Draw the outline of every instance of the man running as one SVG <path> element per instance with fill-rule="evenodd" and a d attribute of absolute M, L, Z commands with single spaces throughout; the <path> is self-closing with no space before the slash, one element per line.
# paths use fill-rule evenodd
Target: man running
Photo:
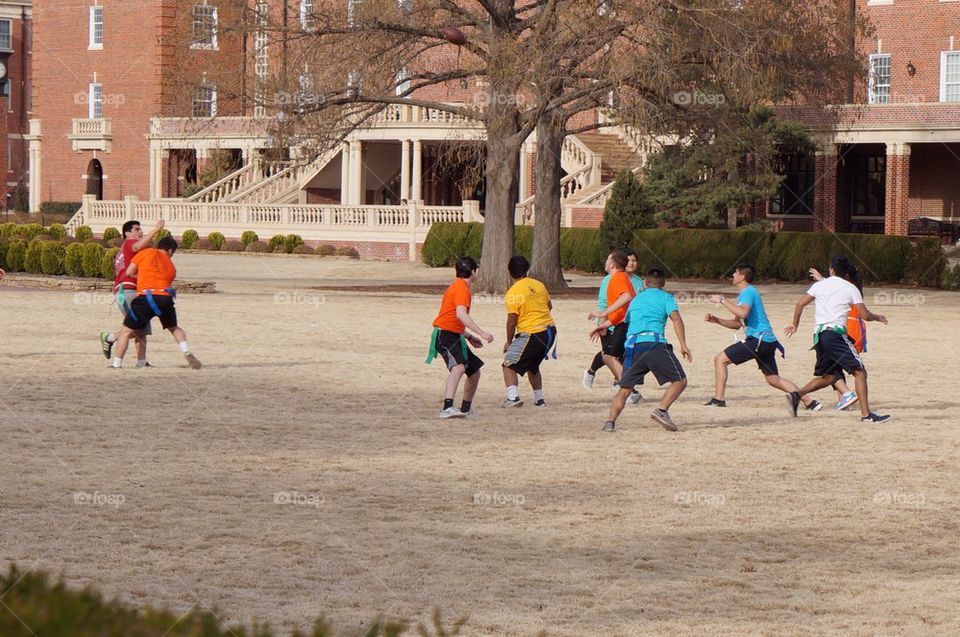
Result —
<path fill-rule="evenodd" d="M 523 406 L 519 397 L 518 377 L 527 374 L 534 396 L 534 406 L 545 407 L 540 369 L 541 362 L 547 358 L 549 352 L 555 347 L 557 335 L 555 323 L 551 315 L 552 305 L 548 292 L 541 282 L 527 276 L 530 265 L 524 256 L 513 256 L 508 263 L 508 270 L 515 283 L 506 293 L 505 300 L 507 314 L 506 325 L 506 341 L 504 347 L 505 358 L 502 367 L 507 396 L 503 404 L 504 408 Z"/>
<path fill-rule="evenodd" d="M 735 303 L 719 295 L 713 296 L 712 301 L 722 306 L 732 314 L 734 318 L 721 318 L 709 313 L 705 317 L 706 321 L 734 330 L 744 327 L 745 339 L 729 346 L 715 356 L 715 394 L 705 406 L 726 407 L 725 394 L 729 364 L 738 365 L 750 361 L 755 361 L 768 384 L 785 392 L 797 391 L 797 385 L 779 376 L 776 355 L 779 350 L 783 354 L 783 347 L 778 341 L 766 313 L 761 295 L 752 284 L 756 275 L 754 267 L 742 263 L 733 270 L 732 283 L 740 290 Z M 804 395 L 803 402 L 808 410 L 819 411 L 822 407 L 821 403 Z"/>

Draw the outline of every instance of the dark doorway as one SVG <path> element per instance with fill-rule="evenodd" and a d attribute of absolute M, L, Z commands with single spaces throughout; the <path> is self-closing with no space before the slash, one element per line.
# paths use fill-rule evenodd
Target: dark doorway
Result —
<path fill-rule="evenodd" d="M 86 191 L 86 195 L 94 195 L 96 200 L 103 200 L 103 168 L 99 160 L 94 159 L 89 162 L 87 170 Z"/>

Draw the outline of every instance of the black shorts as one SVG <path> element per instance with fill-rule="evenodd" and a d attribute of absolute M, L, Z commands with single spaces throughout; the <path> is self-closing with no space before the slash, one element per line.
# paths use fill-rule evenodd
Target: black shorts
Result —
<path fill-rule="evenodd" d="M 612 356 L 619 359 L 623 359 L 628 327 L 624 322 L 614 327 L 613 331 L 607 330 L 601 337 L 601 344 L 603 354 Z"/>
<path fill-rule="evenodd" d="M 820 377 L 841 375 L 845 371 L 849 373 L 865 368 L 852 340 L 845 334 L 838 333 L 831 330 L 825 330 L 819 334 L 819 339 L 815 348 L 817 356 L 814 375 Z"/>
<path fill-rule="evenodd" d="M 738 365 L 752 360 L 756 360 L 758 367 L 764 375 L 778 375 L 778 369 L 776 358 L 778 341 L 771 342 L 761 341 L 755 337 L 750 337 L 742 341 L 732 344 L 725 349 L 724 353 L 734 365 Z"/>
<path fill-rule="evenodd" d="M 471 376 L 480 370 L 484 363 L 480 358 L 476 356 L 470 348 L 466 346 L 466 358 L 464 354 L 464 347 L 461 339 L 465 339 L 465 335 L 445 330 L 439 330 L 436 337 L 436 351 L 444 360 L 449 370 L 458 365 L 465 365 L 465 372 L 467 376 Z"/>
<path fill-rule="evenodd" d="M 634 349 L 630 368 L 624 371 L 620 383 L 620 388 L 631 388 L 642 383 L 643 376 L 648 372 L 652 372 L 660 385 L 669 382 L 677 382 L 686 378 L 684 371 L 679 360 L 673 352 L 672 344 L 658 343 L 647 349 L 642 349 L 643 344 Z"/>
<path fill-rule="evenodd" d="M 535 374 L 539 373 L 539 366 L 555 343 L 557 334 L 555 326 L 549 326 L 546 330 L 536 333 L 517 333 L 506 352 L 502 366 L 511 369 L 521 376 L 525 375 L 528 371 Z"/>
<path fill-rule="evenodd" d="M 124 326 L 136 331 L 145 328 L 155 316 L 159 316 L 163 329 L 172 329 L 178 326 L 174 301 L 173 297 L 166 295 L 154 295 L 153 300 L 159 310 L 159 314 L 151 307 L 146 296 L 140 295 L 131 302 L 130 309 L 124 320 Z"/>

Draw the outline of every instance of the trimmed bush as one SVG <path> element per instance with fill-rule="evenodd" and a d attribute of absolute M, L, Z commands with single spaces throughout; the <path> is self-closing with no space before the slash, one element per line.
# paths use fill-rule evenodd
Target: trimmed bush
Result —
<path fill-rule="evenodd" d="M 99 276 L 102 278 L 113 281 L 115 277 L 115 269 L 114 264 L 119 248 L 110 248 L 105 250 L 101 258 L 100 272 Z"/>
<path fill-rule="evenodd" d="M 59 241 L 62 245 L 69 245 L 77 242 L 75 238 L 70 236 L 67 236 L 60 238 Z"/>
<path fill-rule="evenodd" d="M 274 252 L 276 247 L 279 245 L 284 245 L 286 238 L 284 235 L 276 235 L 271 237 L 268 243 L 271 252 Z"/>
<path fill-rule="evenodd" d="M 475 254 L 465 251 L 465 244 L 468 235 L 474 225 L 479 226 L 479 223 L 444 222 L 432 224 L 422 247 L 421 258 L 426 265 L 433 267 L 447 267 L 453 265 L 458 256 L 473 256 L 479 259 L 479 251 Z"/>
<path fill-rule="evenodd" d="M 199 239 L 199 234 L 194 229 L 185 230 L 181 238 L 181 244 L 184 249 L 189 249 L 193 248 L 195 244 Z"/>
<path fill-rule="evenodd" d="M 302 244 L 297 246 L 293 249 L 293 254 L 305 254 L 314 255 L 314 249 L 306 245 Z"/>
<path fill-rule="evenodd" d="M 960 263 L 956 263 L 951 266 L 945 268 L 941 277 L 940 287 L 947 290 L 956 290 L 960 289 Z"/>
<path fill-rule="evenodd" d="M 287 253 L 293 253 L 293 251 L 296 247 L 304 244 L 302 237 L 296 234 L 290 234 L 285 237 L 284 243 Z"/>
<path fill-rule="evenodd" d="M 259 238 L 256 232 L 248 230 L 249 231 L 244 231 L 241 235 L 240 241 L 245 247 L 259 240 Z"/>
<path fill-rule="evenodd" d="M 647 197 L 643 186 L 629 170 L 624 170 L 617 177 L 605 206 L 599 230 L 602 243 L 609 249 L 622 247 L 631 242 L 634 235 L 640 229 L 657 227 L 654 218 L 655 208 Z"/>
<path fill-rule="evenodd" d="M 124 241 L 119 237 L 117 238 L 113 238 L 108 241 L 104 242 L 106 247 L 110 248 L 115 247 L 120 247 Z"/>
<path fill-rule="evenodd" d="M 29 273 L 40 274 L 41 270 L 42 242 L 32 241 L 28 244 L 25 254 L 24 261 L 24 270 Z"/>
<path fill-rule="evenodd" d="M 334 246 L 327 244 L 323 244 L 318 246 L 315 250 L 315 254 L 322 256 L 334 256 L 336 249 Z"/>
<path fill-rule="evenodd" d="M 41 273 L 48 275 L 61 275 L 65 273 L 65 262 L 66 248 L 57 241 L 51 241 L 41 244 L 41 259 L 40 257 Z"/>
<path fill-rule="evenodd" d="M 192 245 L 193 249 L 202 250 L 213 250 L 213 244 L 207 239 L 199 239 Z"/>
<path fill-rule="evenodd" d="M 122 238 L 121 231 L 113 227 L 109 227 L 104 230 L 102 237 L 103 241 L 108 241 L 115 238 Z"/>
<path fill-rule="evenodd" d="M 60 239 L 66 236 L 66 229 L 62 224 L 54 223 L 47 227 L 45 233 L 50 235 L 56 239 Z"/>
<path fill-rule="evenodd" d="M 86 225 L 80 225 L 76 230 L 74 235 L 77 241 L 83 242 L 87 239 L 91 238 L 93 235 L 92 229 Z"/>
<path fill-rule="evenodd" d="M 246 246 L 245 251 L 252 253 L 266 253 L 270 251 L 269 244 L 263 241 L 258 240 L 251 243 Z"/>
<path fill-rule="evenodd" d="M 940 285 L 943 273 L 947 266 L 947 259 L 937 237 L 929 237 L 916 240 L 910 247 L 906 261 L 905 282 L 922 286 L 935 286 Z"/>
<path fill-rule="evenodd" d="M 101 273 L 103 252 L 103 248 L 98 243 L 84 243 L 83 248 L 82 263 L 84 276 L 91 277 L 99 277 Z"/>
<path fill-rule="evenodd" d="M 602 244 L 599 233 L 593 229 L 575 228 L 562 228 L 560 237 L 561 267 L 579 270 L 586 272 L 603 272 L 606 258 L 608 252 Z"/>
<path fill-rule="evenodd" d="M 83 268 L 83 258 L 84 244 L 78 243 L 72 243 L 66 247 L 65 258 L 65 270 L 68 275 L 80 277 L 84 275 Z"/>
<path fill-rule="evenodd" d="M 153 245 L 154 247 L 158 244 L 160 240 L 166 237 L 170 237 L 173 235 L 168 229 L 164 228 L 157 232 L 154 238 Z"/>
<path fill-rule="evenodd" d="M 226 240 L 223 234 L 219 232 L 212 232 L 207 236 L 207 240 L 211 243 L 211 249 L 216 250 L 220 250 L 223 246 Z"/>
<path fill-rule="evenodd" d="M 40 211 L 43 215 L 65 215 L 71 218 L 82 206 L 81 202 L 60 202 L 48 201 L 46 202 L 41 202 Z"/>
<path fill-rule="evenodd" d="M 0 224 L 0 239 L 9 239 L 13 237 L 17 232 L 18 224 L 11 222 Z"/>
<path fill-rule="evenodd" d="M 4 241 L 0 240 L 0 268 L 7 269 L 6 260 L 6 255 L 9 248 L 9 243 Z"/>
<path fill-rule="evenodd" d="M 43 233 L 44 229 L 42 225 L 38 223 L 32 223 L 20 225 L 18 234 L 25 234 L 29 240 L 31 240 L 38 235 Z"/>
<path fill-rule="evenodd" d="M 9 245 L 6 256 L 7 269 L 14 272 L 20 272 L 24 271 L 24 260 L 28 244 L 25 240 L 19 239 L 14 239 Z"/>
<path fill-rule="evenodd" d="M 278 245 L 277 245 L 272 249 L 272 253 L 279 254 L 287 254 L 286 246 L 282 243 Z"/>
<path fill-rule="evenodd" d="M 359 253 L 356 248 L 352 247 L 341 247 L 336 249 L 335 255 L 337 256 L 348 257 L 356 259 L 360 258 L 359 257 Z"/>
<path fill-rule="evenodd" d="M 44 233 L 42 233 L 35 236 L 31 239 L 31 242 L 37 241 L 38 242 L 43 242 L 55 240 L 54 236 Z"/>
<path fill-rule="evenodd" d="M 231 252 L 243 252 L 245 248 L 244 244 L 242 242 L 234 240 L 230 240 L 225 242 L 220 251 Z"/>

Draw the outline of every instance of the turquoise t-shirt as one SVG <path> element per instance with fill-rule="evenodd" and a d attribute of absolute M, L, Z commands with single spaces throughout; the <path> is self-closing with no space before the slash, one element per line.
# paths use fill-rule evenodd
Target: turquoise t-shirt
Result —
<path fill-rule="evenodd" d="M 747 285 L 739 294 L 737 298 L 738 305 L 749 305 L 750 309 L 748 314 L 744 321 L 746 338 L 754 337 L 764 342 L 775 342 L 777 339 L 767 315 L 759 291 L 751 285 Z"/>
<path fill-rule="evenodd" d="M 630 274 L 630 279 L 633 286 L 636 294 L 638 294 L 644 290 L 645 288 L 644 280 L 639 276 L 635 274 Z"/>
<path fill-rule="evenodd" d="M 637 294 L 628 306 L 627 319 L 629 323 L 627 338 L 636 335 L 635 342 L 666 342 L 665 333 L 665 326 L 670 314 L 678 309 L 674 296 L 658 288 L 649 288 Z"/>
<path fill-rule="evenodd" d="M 607 295 L 609 283 L 612 276 L 611 274 L 607 274 L 602 280 L 600 286 L 598 296 L 598 310 L 602 312 L 607 309 Z"/>

